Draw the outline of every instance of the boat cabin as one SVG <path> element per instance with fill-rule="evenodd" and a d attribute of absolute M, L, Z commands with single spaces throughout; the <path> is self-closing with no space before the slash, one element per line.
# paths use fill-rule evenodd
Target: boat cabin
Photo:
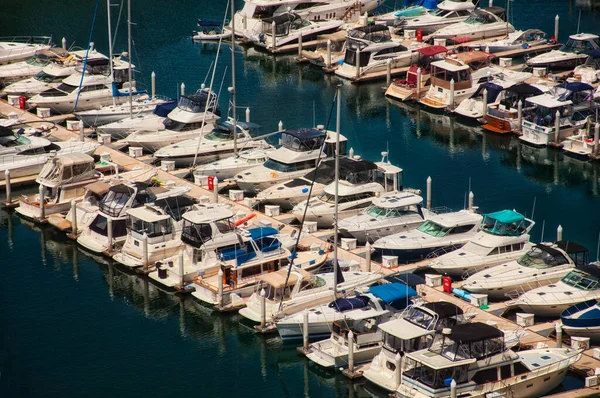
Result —
<path fill-rule="evenodd" d="M 524 126 L 536 129 L 539 127 L 543 129 L 539 132 L 546 132 L 547 128 L 554 128 L 556 116 L 556 112 L 558 111 L 560 116 L 560 126 L 570 126 L 570 118 L 573 112 L 572 100 L 560 101 L 547 94 L 537 95 L 526 99 L 526 107 L 532 110 L 528 112 L 524 112 L 523 119 Z M 533 124 L 530 126 L 527 124 Z"/>
<path fill-rule="evenodd" d="M 214 129 L 205 136 L 204 139 L 212 141 L 233 141 L 234 137 L 233 131 L 234 131 L 233 123 L 230 119 L 226 122 L 217 124 Z M 247 122 L 238 122 L 236 127 L 237 139 L 248 138 L 248 131 L 250 134 L 255 133 L 262 127 L 258 124 Z"/>
<path fill-rule="evenodd" d="M 101 212 L 111 217 L 118 217 L 123 216 L 123 210 L 130 208 L 139 206 L 146 203 L 150 203 L 156 201 L 156 195 L 145 182 L 135 182 L 122 184 L 111 187 L 108 192 L 101 201 L 99 207 Z M 160 190 L 160 187 L 155 188 Z"/>
<path fill-rule="evenodd" d="M 507 22 L 506 11 L 503 7 L 491 6 L 493 7 L 480 8 L 473 10 L 468 18 L 464 22 L 468 24 L 478 25 L 495 23 L 498 22 Z"/>
<path fill-rule="evenodd" d="M 51 189 L 66 185 L 91 179 L 97 176 L 95 169 L 95 163 L 93 157 L 82 153 L 72 153 L 51 158 L 43 167 L 35 181 Z"/>
<path fill-rule="evenodd" d="M 481 230 L 494 235 L 503 236 L 519 236 L 528 232 L 532 224 L 531 220 L 526 219 L 523 215 L 515 211 L 507 210 L 503 210 L 497 212 L 485 214 L 481 225 Z"/>
<path fill-rule="evenodd" d="M 281 133 L 281 145 L 286 148 L 297 152 L 310 151 L 320 149 L 324 144 L 326 137 L 326 133 L 322 130 L 311 128 L 302 128 L 298 129 L 290 129 Z"/>
<path fill-rule="evenodd" d="M 433 237 L 444 237 L 448 235 L 462 234 L 473 230 L 478 225 L 478 221 L 475 216 L 470 220 L 463 217 L 459 218 L 447 219 L 442 216 L 432 216 L 432 218 L 425 221 L 416 229 Z"/>
<path fill-rule="evenodd" d="M 127 228 L 131 237 L 137 240 L 142 240 L 144 233 L 152 244 L 175 238 L 177 233 L 180 229 L 177 224 L 181 221 L 184 213 L 194 205 L 193 199 L 187 196 L 181 196 L 179 197 L 171 197 L 159 200 L 151 204 L 147 204 L 141 207 L 131 209 L 127 211 Z"/>
<path fill-rule="evenodd" d="M 396 53 L 407 51 L 406 47 L 392 41 L 390 31 L 387 26 L 379 24 L 374 24 L 360 27 L 353 29 L 348 33 L 346 41 L 346 49 L 343 63 L 354 66 L 367 66 L 371 60 L 385 59 L 391 57 Z"/>
<path fill-rule="evenodd" d="M 560 47 L 559 51 L 570 53 L 582 53 L 588 51 L 594 50 L 600 48 L 600 37 L 594 34 L 578 33 L 580 34 L 571 35 L 565 44 Z"/>
<path fill-rule="evenodd" d="M 391 164 L 389 160 L 389 156 L 388 152 L 382 152 L 382 161 L 375 163 L 377 167 L 375 174 L 375 182 L 379 182 L 384 188 L 386 192 L 399 191 L 403 190 L 403 169 Z"/>
<path fill-rule="evenodd" d="M 326 285 L 326 281 L 317 275 L 312 275 L 300 268 L 295 268 L 292 273 L 287 269 L 282 269 L 258 277 L 260 283 L 256 288 L 265 290 L 265 299 L 270 301 L 277 302 L 291 298 L 295 294 L 299 292 L 308 290 Z"/>
<path fill-rule="evenodd" d="M 302 29 L 311 25 L 311 22 L 297 14 L 292 12 L 288 12 L 272 17 L 263 19 L 262 24 L 262 35 L 272 36 L 273 30 L 273 23 L 275 23 L 275 37 L 284 37 L 289 35 L 293 31 Z M 260 41 L 264 43 L 264 36 L 262 36 Z"/>
<path fill-rule="evenodd" d="M 588 264 L 588 252 L 586 248 L 573 242 L 563 241 L 559 241 L 552 244 L 538 244 L 533 247 L 517 261 L 519 265 L 539 269 L 544 269 L 567 264 L 572 263 L 579 267 Z"/>
<path fill-rule="evenodd" d="M 173 131 L 188 131 L 202 128 L 205 123 L 211 122 L 213 117 L 221 115 L 220 107 L 218 103 L 216 94 L 213 92 L 209 93 L 207 89 L 201 89 L 195 93 L 188 95 L 181 96 L 177 105 L 173 110 L 168 113 L 168 117 L 163 122 L 165 129 Z"/>
<path fill-rule="evenodd" d="M 589 273 L 585 271 L 592 271 L 591 267 L 583 267 L 580 269 L 575 269 L 568 273 L 561 281 L 567 285 L 575 288 L 580 290 L 589 291 L 598 289 L 600 280 L 598 276 L 598 270 L 596 266 L 593 273 Z"/>
<path fill-rule="evenodd" d="M 203 254 L 201 249 L 206 248 L 211 241 L 210 247 L 215 248 L 224 242 L 227 244 L 231 242 L 235 244 L 238 240 L 234 230 L 233 214 L 230 210 L 219 206 L 209 207 L 185 213 L 183 217 L 182 234 L 181 241 L 194 248 L 193 264 L 202 261 Z"/>
<path fill-rule="evenodd" d="M 401 191 L 402 192 L 397 192 L 386 194 L 374 199 L 371 205 L 365 210 L 365 214 L 367 214 L 375 219 L 399 218 L 409 214 L 417 214 L 422 218 L 424 218 L 422 207 L 423 198 L 420 196 L 412 193 Z"/>

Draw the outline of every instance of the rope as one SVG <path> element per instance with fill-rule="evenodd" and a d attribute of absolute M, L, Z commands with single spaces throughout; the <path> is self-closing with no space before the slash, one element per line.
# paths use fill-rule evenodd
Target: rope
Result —
<path fill-rule="evenodd" d="M 83 68 L 77 95 L 73 111 L 75 112 L 77 109 L 78 102 L 81 91 L 83 81 L 85 74 L 89 54 L 90 44 L 92 40 L 92 36 L 96 20 L 99 3 L 99 0 L 96 0 L 96 2 L 94 14 L 88 42 L 87 46 L 85 60 L 84 58 Z M 112 62 L 112 60 L 109 61 Z"/>

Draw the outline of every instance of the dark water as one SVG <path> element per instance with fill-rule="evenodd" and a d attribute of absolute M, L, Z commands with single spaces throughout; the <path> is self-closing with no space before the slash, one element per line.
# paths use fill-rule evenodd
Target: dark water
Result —
<path fill-rule="evenodd" d="M 190 301 L 164 294 L 143 280 L 86 256 L 61 234 L 51 229 L 30 226 L 0 211 L 0 299 L 0 396 L 159 396 L 189 394 L 204 396 L 364 396 L 362 388 L 352 386 L 337 374 L 319 371 L 297 355 L 294 346 L 284 346 L 275 338 L 263 338 L 238 322 L 240 316 L 211 314 Z M 564 237 L 587 246 L 594 260 L 600 228 L 599 165 L 572 159 L 556 151 L 522 146 L 516 138 L 481 133 L 480 128 L 461 125 L 453 119 L 391 104 L 384 99 L 380 83 L 361 86 L 343 85 L 342 130 L 357 154 L 374 161 L 388 147 L 393 161 L 405 169 L 405 185 L 424 189 L 427 176 L 433 177 L 433 205 L 463 208 L 469 183 L 482 212 L 513 208 L 529 215 L 536 200 L 534 240 L 546 239 L 554 239 L 559 223 L 564 227 Z M 226 2 L 201 0 L 133 1 L 134 62 L 142 71 L 135 77 L 149 87 L 150 71 L 156 71 L 158 92 L 175 97 L 180 83 L 185 82 L 188 93 L 206 80 L 217 46 L 193 44 L 190 38 L 196 18 L 220 19 Z M 326 124 L 337 80 L 309 66 L 297 66 L 291 57 L 271 57 L 237 46 L 238 104 L 252 108 L 252 120 L 264 126 L 264 131 L 274 130 L 281 119 L 287 128 L 313 125 L 313 104 L 318 124 Z M 58 43 L 64 35 L 70 43 L 86 47 L 96 1 L 58 0 L 3 1 L 0 8 L 0 36 L 13 35 L 52 34 Z M 555 14 L 561 17 L 560 38 L 576 32 L 579 12 L 574 2 L 566 0 L 518 0 L 512 3 L 516 28 L 541 28 L 552 35 Z M 105 1 L 100 1 L 93 39 L 100 51 L 107 52 Z M 600 16 L 594 9 L 581 13 L 581 32 L 596 32 Z M 218 88 L 230 61 L 230 49 L 224 46 L 214 85 Z M 121 19 L 116 50 L 126 49 L 125 26 Z M 113 8 L 113 22 L 117 19 L 119 5 Z M 227 106 L 225 89 L 220 105 Z"/>

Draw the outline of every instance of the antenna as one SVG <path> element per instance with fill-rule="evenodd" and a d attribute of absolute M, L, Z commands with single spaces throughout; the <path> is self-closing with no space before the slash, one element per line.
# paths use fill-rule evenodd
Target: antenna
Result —
<path fill-rule="evenodd" d="M 313 102 L 313 127 L 316 127 L 316 107 L 314 99 Z"/>
<path fill-rule="evenodd" d="M 471 192 L 471 183 L 472 179 L 473 178 L 469 177 L 468 192 Z"/>
<path fill-rule="evenodd" d="M 544 219 L 542 225 L 541 238 L 540 242 L 544 242 L 543 235 L 544 237 L 545 221 Z"/>
<path fill-rule="evenodd" d="M 534 214 L 536 205 L 536 201 L 537 197 L 534 197 L 533 206 L 531 216 L 532 221 L 534 218 Z"/>
<path fill-rule="evenodd" d="M 597 255 L 597 260 L 595 261 L 600 261 L 600 231 L 599 234 L 598 238 Z"/>
<path fill-rule="evenodd" d="M 577 34 L 581 33 L 580 32 L 580 28 L 581 12 L 581 7 L 579 10 L 578 22 L 577 29 Z"/>

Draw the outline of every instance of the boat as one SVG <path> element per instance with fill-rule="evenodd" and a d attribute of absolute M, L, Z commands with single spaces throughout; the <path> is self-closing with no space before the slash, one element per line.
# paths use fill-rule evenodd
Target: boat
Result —
<path fill-rule="evenodd" d="M 78 119 L 83 122 L 85 126 L 92 127 L 103 125 L 118 121 L 127 118 L 132 118 L 141 115 L 150 114 L 160 105 L 173 101 L 169 98 L 155 97 L 151 97 L 146 94 L 141 94 L 135 96 L 131 104 L 127 103 L 105 105 L 97 109 L 92 109 L 74 112 L 74 116 Z"/>
<path fill-rule="evenodd" d="M 114 122 L 101 125 L 96 127 L 96 133 L 110 134 L 113 139 L 123 139 L 132 132 L 139 131 L 157 131 L 165 129 L 165 120 L 171 111 L 177 107 L 178 101 L 172 100 L 156 105 L 151 113 L 134 114 L 133 117 L 127 117 Z"/>
<path fill-rule="evenodd" d="M 592 86 L 581 82 L 567 82 L 555 87 L 548 93 L 537 96 L 526 98 L 526 107 L 535 106 L 534 110 L 523 115 L 522 128 L 522 134 L 519 139 L 531 145 L 538 146 L 544 146 L 554 142 L 558 144 L 585 126 L 588 120 L 587 116 L 593 116 L 598 107 L 592 99 L 594 90 Z M 559 118 L 555 118 L 558 112 Z"/>
<path fill-rule="evenodd" d="M 308 335 L 310 339 L 322 338 L 330 336 L 334 322 L 345 321 L 350 322 L 363 320 L 382 315 L 392 314 L 406 307 L 409 303 L 409 299 L 417 295 L 415 290 L 404 283 L 397 282 L 392 284 L 389 292 L 374 290 L 377 286 L 370 288 L 363 293 L 359 291 L 353 296 L 338 298 L 328 304 L 313 307 L 305 311 L 281 318 L 276 320 L 277 330 L 283 341 L 289 341 L 303 339 L 304 317 L 308 313 Z"/>
<path fill-rule="evenodd" d="M 2 91 L 8 95 L 22 95 L 29 98 L 44 91 L 58 87 L 64 79 L 76 73 L 76 66 L 82 65 L 87 53 L 87 65 L 90 71 L 103 71 L 109 66 L 109 58 L 90 47 L 90 51 L 84 50 L 80 50 L 69 52 L 69 56 L 59 62 L 55 60 L 44 67 L 36 76 L 13 83 L 5 87 Z"/>
<path fill-rule="evenodd" d="M 414 18 L 404 18 L 400 17 L 398 21 L 394 23 L 394 28 L 401 28 L 405 30 L 421 30 L 425 36 L 431 34 L 442 28 L 464 21 L 469 17 L 476 6 L 472 0 L 445 0 L 438 4 L 436 9 L 432 10 L 425 14 Z M 478 4 L 478 0 L 474 1 Z"/>
<path fill-rule="evenodd" d="M 547 43 L 546 34 L 542 31 L 538 29 L 529 29 L 525 30 L 517 30 L 507 35 L 506 38 L 480 43 L 467 45 L 472 49 L 485 51 L 489 53 L 495 53 L 529 48 L 541 45 Z"/>
<path fill-rule="evenodd" d="M 563 311 L 560 315 L 560 321 L 562 324 L 562 330 L 571 336 L 590 338 L 591 341 L 596 342 L 600 339 L 600 301 L 593 299 L 572 306 Z"/>
<path fill-rule="evenodd" d="M 317 41 L 314 50 L 302 50 L 302 57 L 312 64 L 324 68 L 335 68 L 340 62 L 344 60 L 347 37 L 347 32 L 341 30 L 331 33 L 317 36 Z"/>
<path fill-rule="evenodd" d="M 419 48 L 414 51 L 421 53 L 421 57 L 417 63 L 410 66 L 405 79 L 394 79 L 386 91 L 385 95 L 389 97 L 403 101 L 412 100 L 418 100 L 422 94 L 427 92 L 431 76 L 431 63 L 443 59 L 448 51 L 446 47 L 435 45 Z M 420 85 L 418 84 L 419 70 L 420 68 Z"/>
<path fill-rule="evenodd" d="M 558 282 L 572 270 L 581 265 L 587 264 L 587 249 L 573 242 L 559 241 L 552 243 L 541 243 L 533 246 L 522 257 L 470 275 L 463 283 L 461 288 L 472 293 L 481 294 L 487 294 L 490 299 L 497 300 L 503 300 L 510 296 L 516 297 L 530 290 Z"/>
<path fill-rule="evenodd" d="M 192 41 L 217 41 L 230 38 L 232 36 L 232 32 L 229 30 L 224 30 L 221 22 L 209 21 L 198 19 L 197 24 L 199 31 L 193 31 L 192 36 Z"/>
<path fill-rule="evenodd" d="M 280 182 L 302 176 L 316 168 L 320 160 L 328 156 L 332 156 L 335 150 L 336 133 L 324 130 L 321 125 L 316 128 L 308 128 L 290 129 L 282 132 L 281 139 L 281 147 L 269 154 L 269 158 L 264 164 L 250 168 L 236 175 L 234 179 L 240 189 L 250 193 L 256 193 Z M 340 154 L 346 154 L 347 138 L 340 135 Z"/>
<path fill-rule="evenodd" d="M 52 45 L 52 38 L 47 36 L 17 36 L 13 37 L 0 37 L 0 65 L 26 59 L 34 55 L 39 51 L 51 49 Z"/>
<path fill-rule="evenodd" d="M 423 198 L 415 193 L 407 191 L 393 192 L 385 193 L 373 199 L 372 204 L 357 215 L 339 220 L 338 224 L 341 235 L 354 237 L 359 242 L 364 242 L 368 241 L 372 243 L 377 239 L 404 231 L 408 231 L 418 227 L 429 215 L 429 210 L 422 207 Z"/>
<path fill-rule="evenodd" d="M 1 158 L 7 155 L 16 155 L 22 153 L 26 153 L 35 152 L 39 149 L 49 146 L 51 143 L 48 139 L 40 136 L 38 137 L 34 129 L 33 134 L 27 134 L 26 128 L 18 128 L 14 125 L 19 124 L 18 119 L 9 119 L 5 126 L 0 126 L 0 158 Z"/>
<path fill-rule="evenodd" d="M 573 79 L 592 85 L 598 82 L 600 77 L 600 48 L 584 51 L 588 56 L 584 63 L 577 66 L 573 69 Z M 597 97 L 597 91 L 594 96 Z"/>
<path fill-rule="evenodd" d="M 438 214 L 433 214 L 416 229 L 386 236 L 375 241 L 372 247 L 384 255 L 398 256 L 398 264 L 418 261 L 424 259 L 432 252 L 442 249 L 458 249 L 469 241 L 478 233 L 483 217 L 471 210 L 459 210 L 461 211 Z"/>
<path fill-rule="evenodd" d="M 529 233 L 535 224 L 534 221 L 513 210 L 504 210 L 484 215 L 479 232 L 459 249 L 444 253 L 445 249 L 439 252 L 435 252 L 429 257 L 431 260 L 427 266 L 441 274 L 465 278 L 470 274 L 496 266 L 519 258 L 530 250 L 531 246 Z"/>
<path fill-rule="evenodd" d="M 337 183 L 335 181 L 324 187 L 320 195 L 313 197 L 295 206 L 291 211 L 300 222 L 311 221 L 317 222 L 317 226 L 321 228 L 329 228 L 333 226 L 334 220 L 339 220 L 356 215 L 366 208 L 370 206 L 374 198 L 387 192 L 398 192 L 402 190 L 402 169 L 389 163 L 387 152 L 382 152 L 382 161 L 375 163 L 364 160 L 353 160 L 355 164 L 351 170 L 346 163 L 345 178 Z M 338 205 L 338 216 L 334 217 L 336 208 L 335 203 L 337 199 Z"/>
<path fill-rule="evenodd" d="M 89 251 L 96 253 L 102 253 L 123 243 L 127 237 L 127 210 L 162 199 L 175 196 L 181 196 L 189 191 L 189 187 L 179 187 L 171 185 L 152 187 L 142 182 L 126 182 L 118 185 L 111 186 L 100 202 L 98 211 L 93 221 L 78 236 L 77 243 Z"/>
<path fill-rule="evenodd" d="M 41 72 L 45 66 L 54 61 L 61 62 L 65 60 L 69 55 L 67 51 L 61 48 L 54 47 L 47 50 L 42 50 L 38 52 L 33 56 L 24 61 L 16 62 L 0 66 L 0 84 L 4 85 L 34 76 Z"/>
<path fill-rule="evenodd" d="M 588 123 L 584 129 L 580 129 L 574 132 L 574 134 L 565 138 L 565 140 L 560 143 L 561 148 L 566 154 L 577 158 L 581 158 L 587 160 L 589 156 L 593 155 L 595 146 L 594 133 L 591 123 Z"/>
<path fill-rule="evenodd" d="M 591 263 L 586 266 L 581 266 L 572 270 L 557 283 L 552 284 L 533 289 L 525 292 L 515 299 L 505 302 L 509 308 L 517 308 L 527 313 L 531 313 L 541 317 L 557 317 L 564 311 L 572 305 L 589 300 L 600 299 L 600 295 L 599 276 L 600 276 L 598 263 Z"/>
<path fill-rule="evenodd" d="M 462 41 L 467 40 L 478 40 L 507 35 L 515 31 L 513 25 L 508 22 L 505 9 L 500 7 L 492 6 L 494 7 L 480 8 L 473 10 L 468 18 L 463 21 L 447 26 L 436 31 L 430 35 L 430 38 L 437 39 L 450 39 Z"/>
<path fill-rule="evenodd" d="M 505 134 L 513 132 L 520 133 L 522 127 L 519 125 L 518 104 L 521 101 L 522 112 L 527 113 L 533 111 L 534 104 L 526 105 L 526 99 L 531 97 L 540 95 L 549 90 L 549 86 L 533 85 L 525 83 L 519 83 L 504 89 L 504 95 L 497 104 L 488 104 L 485 119 L 485 124 L 481 125 L 483 129 L 496 133 Z"/>
<path fill-rule="evenodd" d="M 36 179 L 36 183 L 40 184 L 40 193 L 43 189 L 44 195 L 37 194 L 21 195 L 18 200 L 19 206 L 15 211 L 26 218 L 35 219 L 42 217 L 41 200 L 44 201 L 44 216 L 66 212 L 70 209 L 72 202 L 82 201 L 85 191 L 85 186 L 97 180 L 101 177 L 100 173 L 96 172 L 94 159 L 90 156 L 82 153 L 74 153 L 50 158 L 45 165 Z"/>
<path fill-rule="evenodd" d="M 389 62 L 392 68 L 396 68 L 408 66 L 418 61 L 421 57 L 421 53 L 414 50 L 425 46 L 425 44 L 420 42 L 414 42 L 408 47 L 404 45 L 398 40 L 392 39 L 389 28 L 383 25 L 374 24 L 358 27 L 352 30 L 348 33 L 343 63 L 339 65 L 335 72 L 337 76 L 348 79 L 355 79 L 372 72 L 376 72 L 386 70 Z"/>
<path fill-rule="evenodd" d="M 233 178 L 238 174 L 246 170 L 256 166 L 262 165 L 268 160 L 268 156 L 276 149 L 273 146 L 268 148 L 259 148 L 247 149 L 239 151 L 237 156 L 233 156 L 222 159 L 196 167 L 193 172 L 194 183 L 200 185 L 205 185 L 205 179 L 209 176 L 216 176 L 221 181 Z"/>
<path fill-rule="evenodd" d="M 319 35 L 331 33 L 339 29 L 345 23 L 340 20 L 323 20 L 317 21 L 306 19 L 298 14 L 292 12 L 289 12 L 261 20 L 262 30 L 253 34 L 246 34 L 246 38 L 250 40 L 255 45 L 259 47 L 264 47 L 273 51 L 286 45 L 297 43 L 301 35 L 303 41 L 309 41 L 314 39 Z"/>
<path fill-rule="evenodd" d="M 395 390 L 397 396 L 426 397 L 449 397 L 452 389 L 462 396 L 487 397 L 507 394 L 520 397 L 537 397 L 542 396 L 560 385 L 566 376 L 569 367 L 580 359 L 581 355 L 578 350 L 571 348 L 544 348 L 516 351 L 507 348 L 504 331 L 485 323 L 473 322 L 454 326 L 437 335 L 429 348 L 408 353 L 401 359 L 402 369 L 399 386 Z"/>
<path fill-rule="evenodd" d="M 388 26 L 393 26 L 397 25 L 406 19 L 412 19 L 426 14 L 431 11 L 436 10 L 438 6 L 438 0 L 405 0 L 402 8 L 381 14 L 373 15 L 373 22 L 376 24 L 382 24 Z"/>
<path fill-rule="evenodd" d="M 214 125 L 220 116 L 220 109 L 217 103 L 217 95 L 213 92 L 209 92 L 208 88 L 198 90 L 195 94 L 181 96 L 176 108 L 169 112 L 167 118 L 163 120 L 162 126 L 154 121 L 149 123 L 156 124 L 160 126 L 158 130 L 137 130 L 132 132 L 120 141 L 134 147 L 141 147 L 150 152 L 155 152 L 166 146 L 171 145 L 209 133 L 214 129 Z M 144 126 L 147 126 L 148 121 L 145 119 L 139 123 Z"/>
<path fill-rule="evenodd" d="M 120 252 L 114 255 L 113 259 L 119 263 L 132 268 L 141 267 L 153 267 L 159 262 L 164 262 L 179 252 L 182 246 L 181 238 L 182 218 L 185 212 L 192 210 L 196 201 L 185 195 L 161 199 L 149 204 L 127 210 L 127 236 Z"/>
<path fill-rule="evenodd" d="M 379 281 L 383 275 L 378 273 L 353 271 L 341 272 L 342 277 L 338 281 L 337 287 L 334 286 L 335 277 L 333 272 L 317 274 L 313 275 L 301 268 L 294 267 L 291 271 L 284 269 L 261 276 L 254 292 L 248 300 L 245 307 L 238 312 L 244 317 L 257 323 L 262 321 L 262 297 L 261 292 L 264 288 L 265 310 L 265 322 L 270 322 L 315 306 L 329 303 L 334 297 L 336 291 L 344 291 L 349 295 L 358 287 L 371 285 Z"/>
<path fill-rule="evenodd" d="M 235 128 L 237 137 L 234 137 L 234 123 L 232 118 L 224 122 L 215 125 L 212 131 L 202 136 L 186 140 L 160 148 L 154 155 L 159 160 L 174 160 L 176 167 L 188 167 L 194 164 L 202 164 L 215 161 L 233 156 L 235 150 L 242 150 L 256 148 L 263 149 L 267 149 L 272 146 L 263 139 L 256 137 L 261 126 L 254 123 L 250 123 L 238 121 Z"/>
<path fill-rule="evenodd" d="M 406 308 L 397 318 L 381 324 L 377 327 L 382 332 L 382 343 L 380 348 L 373 357 L 369 367 L 364 371 L 363 375 L 369 382 L 387 390 L 393 391 L 397 388 L 398 374 L 402 370 L 397 368 L 396 356 L 428 348 L 433 340 L 436 333 L 440 333 L 444 328 L 451 328 L 462 321 L 464 311 L 453 303 L 440 301 L 442 302 L 416 303 Z"/>
<path fill-rule="evenodd" d="M 589 55 L 586 51 L 600 49 L 600 36 L 593 34 L 580 33 L 570 36 L 566 43 L 558 49 L 526 59 L 526 65 L 533 67 L 544 67 L 548 69 L 572 69 L 579 65 L 584 64 Z"/>

